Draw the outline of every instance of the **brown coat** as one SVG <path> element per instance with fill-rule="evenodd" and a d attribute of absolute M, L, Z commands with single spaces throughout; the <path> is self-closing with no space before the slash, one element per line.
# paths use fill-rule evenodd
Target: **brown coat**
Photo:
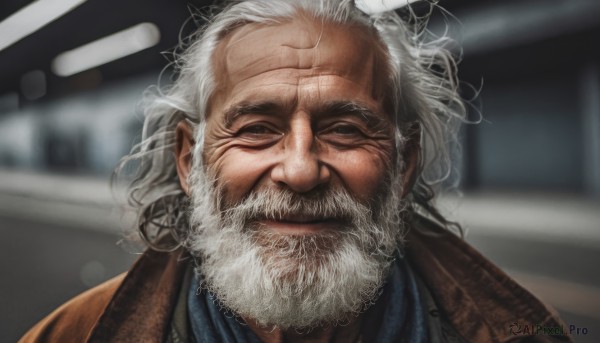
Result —
<path fill-rule="evenodd" d="M 412 230 L 408 237 L 407 252 L 408 259 L 430 291 L 441 313 L 454 327 L 464 340 L 471 342 L 570 342 L 571 338 L 567 336 L 521 335 L 512 335 L 509 330 L 510 325 L 515 322 L 524 325 L 539 325 L 549 327 L 565 326 L 556 314 L 457 236 L 426 220 L 421 220 L 418 229 Z M 30 330 L 19 342 L 163 342 L 167 336 L 172 314 L 187 261 L 186 254 L 179 250 L 168 254 L 149 250 L 139 258 L 128 273 L 117 277 L 78 296 L 57 309 Z"/>

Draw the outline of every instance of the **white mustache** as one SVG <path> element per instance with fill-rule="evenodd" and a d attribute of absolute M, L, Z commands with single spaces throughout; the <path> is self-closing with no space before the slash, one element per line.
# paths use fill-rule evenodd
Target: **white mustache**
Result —
<path fill-rule="evenodd" d="M 227 222 L 233 219 L 242 220 L 245 225 L 262 220 L 289 221 L 294 222 L 305 222 L 329 220 L 335 220 L 345 224 L 355 223 L 358 217 L 371 212 L 370 206 L 362 204 L 344 189 L 333 189 L 329 188 L 325 190 L 307 194 L 301 194 L 285 189 L 268 189 L 254 192 L 237 204 L 221 211 L 221 219 Z"/>

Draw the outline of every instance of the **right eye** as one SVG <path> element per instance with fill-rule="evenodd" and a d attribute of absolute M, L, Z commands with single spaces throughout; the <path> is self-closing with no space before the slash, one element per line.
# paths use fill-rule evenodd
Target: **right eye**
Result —
<path fill-rule="evenodd" d="M 279 140 L 282 134 L 277 128 L 272 125 L 263 123 L 251 123 L 243 127 L 238 130 L 236 135 L 239 140 L 240 138 L 240 143 L 245 144 L 248 146 L 260 147 L 272 144 Z"/>
<path fill-rule="evenodd" d="M 253 124 L 242 128 L 238 132 L 239 135 L 259 135 L 274 134 L 275 132 L 270 128 L 265 125 L 261 124 Z"/>

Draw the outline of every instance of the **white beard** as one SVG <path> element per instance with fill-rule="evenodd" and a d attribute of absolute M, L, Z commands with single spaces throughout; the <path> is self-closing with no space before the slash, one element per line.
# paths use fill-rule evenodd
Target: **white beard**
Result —
<path fill-rule="evenodd" d="M 348 322 L 376 300 L 406 230 L 400 219 L 404 206 L 400 199 L 401 187 L 400 177 L 393 177 L 384 190 L 391 190 L 369 206 L 359 203 L 343 189 L 330 190 L 307 196 L 280 189 L 270 189 L 253 193 L 238 204 L 229 207 L 221 202 L 223 189 L 215 189 L 201 167 L 195 167 L 191 175 L 192 207 L 189 232 L 184 243 L 191 253 L 199 258 L 200 264 L 197 268 L 204 278 L 203 285 L 216 296 L 222 306 L 247 319 L 251 318 L 261 325 L 281 328 L 309 329 L 319 326 L 342 324 Z M 334 232 L 306 236 L 281 235 L 269 230 L 262 230 L 255 222 L 261 219 L 277 219 L 288 214 L 319 214 L 325 217 L 341 218 L 345 226 Z"/>

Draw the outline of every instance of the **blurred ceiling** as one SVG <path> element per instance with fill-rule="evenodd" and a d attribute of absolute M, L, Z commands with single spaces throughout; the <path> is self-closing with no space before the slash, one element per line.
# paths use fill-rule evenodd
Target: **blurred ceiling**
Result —
<path fill-rule="evenodd" d="M 6 94 L 18 94 L 21 106 L 32 100 L 23 97 L 21 84 L 24 76 L 33 71 L 44 72 L 46 86 L 45 95 L 35 101 L 40 102 L 97 87 L 101 84 L 143 73 L 156 72 L 166 65 L 167 59 L 160 53 L 175 48 L 181 32 L 190 32 L 196 26 L 189 21 L 182 31 L 182 25 L 190 16 L 188 7 L 202 8 L 214 1 L 207 0 L 179 0 L 175 1 L 159 0 L 148 1 L 134 0 L 88 0 L 59 18 L 10 46 L 0 51 L 0 97 Z M 491 0 L 441 0 L 440 4 L 462 22 L 462 26 L 454 19 L 455 26 L 459 27 L 465 48 L 465 59 L 469 59 L 473 70 L 477 70 L 477 66 L 493 66 L 499 75 L 504 74 L 506 68 L 513 68 L 525 56 L 539 57 L 540 51 L 549 56 L 571 55 L 575 53 L 598 56 L 598 36 L 600 29 L 600 0 L 539 0 L 519 1 L 515 0 L 499 2 Z M 51 62 L 57 55 L 103 37 L 144 22 L 154 23 L 160 29 L 160 42 L 155 46 L 98 67 L 67 77 L 56 76 L 51 70 Z M 0 4 L 0 21 L 32 2 L 28 0 L 3 0 Z M 439 16 L 433 20 L 439 23 L 443 19 Z"/>
<path fill-rule="evenodd" d="M 189 16 L 188 2 L 183 0 L 177 1 L 103 0 L 89 0 L 44 27 L 1 51 L 0 52 L 0 94 L 19 89 L 22 75 L 33 70 L 42 70 L 46 76 L 48 97 L 54 97 L 68 94 L 78 90 L 95 87 L 99 82 L 105 82 L 159 69 L 167 63 L 161 52 L 171 49 L 177 44 L 181 26 Z M 158 44 L 150 48 L 98 67 L 69 77 L 57 77 L 51 70 L 51 62 L 58 54 L 144 22 L 154 23 L 160 29 L 160 40 Z M 0 16 L 2 20 L 33 1 L 26 0 L 3 0 L 0 4 Z"/>

